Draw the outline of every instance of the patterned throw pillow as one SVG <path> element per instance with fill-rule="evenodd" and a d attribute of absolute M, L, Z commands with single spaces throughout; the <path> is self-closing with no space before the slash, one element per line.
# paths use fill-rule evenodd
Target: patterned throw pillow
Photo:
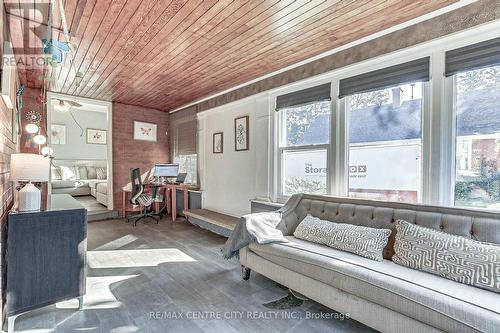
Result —
<path fill-rule="evenodd" d="M 309 214 L 299 223 L 294 232 L 294 237 L 316 243 L 326 245 L 330 237 L 332 232 L 331 227 L 332 222 L 322 220 Z"/>
<path fill-rule="evenodd" d="M 97 167 L 96 170 L 97 179 L 98 179 L 102 180 L 107 178 L 107 173 L 106 168 L 102 167 Z"/>
<path fill-rule="evenodd" d="M 395 255 L 391 258 L 395 263 L 415 269 L 434 274 L 455 281 L 500 293 L 500 246 L 493 244 L 481 242 L 466 238 L 411 224 L 403 220 L 397 220 L 396 225 L 396 234 L 394 248 Z"/>
<path fill-rule="evenodd" d="M 336 249 L 356 254 L 374 260 L 383 261 L 383 251 L 388 241 L 391 231 L 390 229 L 379 229 L 349 224 L 326 221 L 308 215 L 297 227 L 294 233 L 295 237 L 317 243 L 323 244 Z"/>

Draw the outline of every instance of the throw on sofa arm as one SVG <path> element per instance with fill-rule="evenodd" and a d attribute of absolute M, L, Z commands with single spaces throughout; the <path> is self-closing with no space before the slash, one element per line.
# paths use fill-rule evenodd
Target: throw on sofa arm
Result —
<path fill-rule="evenodd" d="M 254 242 L 261 244 L 280 242 L 289 242 L 284 236 L 288 234 L 288 229 L 286 225 L 286 219 L 293 211 L 300 201 L 302 195 L 293 195 L 282 208 L 275 212 L 271 212 L 250 214 L 241 217 L 239 222 L 226 242 L 222 250 L 224 258 L 229 259 L 238 255 L 239 250 Z"/>

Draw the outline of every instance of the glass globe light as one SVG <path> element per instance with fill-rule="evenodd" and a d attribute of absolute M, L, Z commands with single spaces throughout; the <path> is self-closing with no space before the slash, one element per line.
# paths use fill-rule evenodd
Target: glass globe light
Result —
<path fill-rule="evenodd" d="M 44 156 L 52 156 L 53 152 L 53 149 L 51 147 L 47 146 L 46 146 L 41 149 L 41 154 Z"/>
<path fill-rule="evenodd" d="M 34 137 L 34 141 L 36 144 L 41 145 L 45 144 L 47 140 L 45 136 L 40 134 Z"/>
<path fill-rule="evenodd" d="M 39 129 L 38 125 L 34 124 L 35 123 L 31 123 L 27 125 L 26 126 L 25 128 L 28 133 L 33 134 L 38 132 L 39 130 Z"/>

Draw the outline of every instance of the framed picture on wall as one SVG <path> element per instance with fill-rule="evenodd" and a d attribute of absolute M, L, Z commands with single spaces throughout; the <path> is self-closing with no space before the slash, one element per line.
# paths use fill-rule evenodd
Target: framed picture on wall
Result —
<path fill-rule="evenodd" d="M 134 121 L 134 140 L 150 141 L 155 142 L 157 141 L 157 124 L 147 123 L 146 122 Z"/>
<path fill-rule="evenodd" d="M 66 144 L 66 126 L 61 124 L 52 124 L 51 127 L 51 137 L 50 135 L 51 140 L 50 143 L 53 144 L 61 145 Z"/>
<path fill-rule="evenodd" d="M 223 132 L 218 132 L 213 134 L 213 152 L 214 154 L 223 153 Z"/>
<path fill-rule="evenodd" d="M 235 151 L 242 151 L 249 150 L 249 116 L 242 116 L 244 117 L 235 118 Z"/>
<path fill-rule="evenodd" d="M 86 140 L 87 144 L 99 144 L 106 145 L 107 143 L 107 131 L 105 130 L 99 129 L 95 129 L 87 128 L 87 135 Z"/>

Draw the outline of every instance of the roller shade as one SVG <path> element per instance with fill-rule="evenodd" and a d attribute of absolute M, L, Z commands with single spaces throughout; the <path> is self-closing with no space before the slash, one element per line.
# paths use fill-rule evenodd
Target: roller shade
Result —
<path fill-rule="evenodd" d="M 342 98 L 346 96 L 360 93 L 373 91 L 418 81 L 428 81 L 429 77 L 430 57 L 426 57 L 420 59 L 363 74 L 340 80 L 339 87 L 339 98 Z"/>
<path fill-rule="evenodd" d="M 172 156 L 196 154 L 197 132 L 197 120 L 196 116 L 197 112 L 197 106 L 193 106 L 170 114 L 170 120 L 171 150 Z"/>
<path fill-rule="evenodd" d="M 325 84 L 306 89 L 283 95 L 277 97 L 276 104 L 276 109 L 277 111 L 284 108 L 298 106 L 311 103 L 320 101 L 331 100 L 331 93 L 330 95 L 331 87 L 331 83 Z"/>
<path fill-rule="evenodd" d="M 460 72 L 496 65 L 500 65 L 500 38 L 497 38 L 475 44 L 453 50 L 446 52 L 445 69 L 445 76 L 451 76 Z"/>

